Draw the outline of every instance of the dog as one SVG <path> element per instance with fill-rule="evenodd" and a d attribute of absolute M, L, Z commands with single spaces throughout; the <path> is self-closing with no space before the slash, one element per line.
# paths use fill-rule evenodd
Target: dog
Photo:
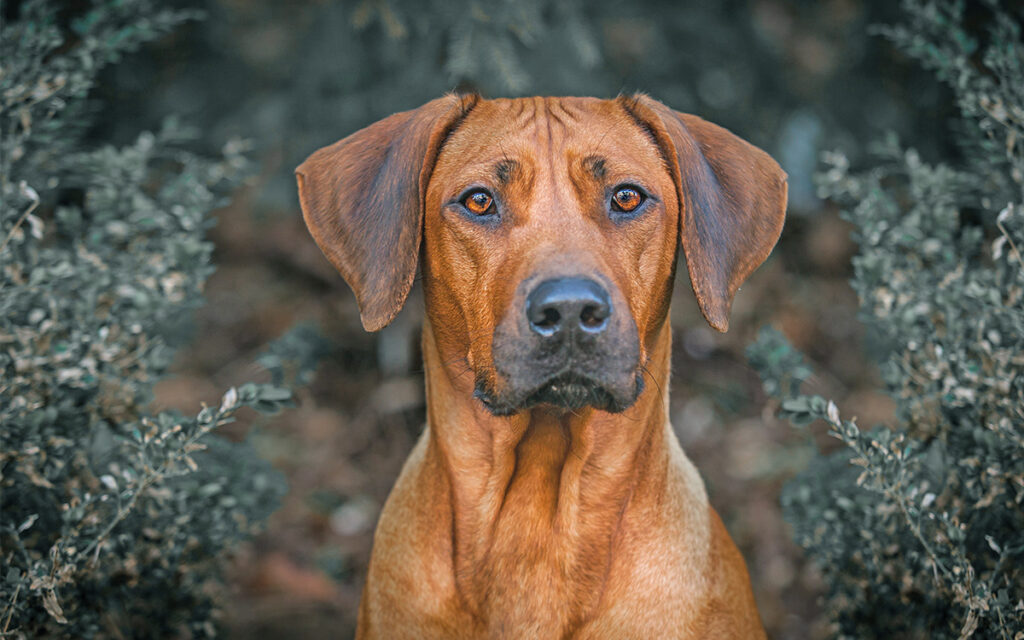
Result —
<path fill-rule="evenodd" d="M 398 314 L 420 268 L 426 309 L 422 339 L 428 422 L 381 512 L 358 618 L 357 638 L 764 638 L 745 563 L 708 499 L 702 480 L 671 431 L 668 408 L 671 338 L 669 310 L 678 250 L 681 246 L 698 305 L 710 326 L 725 332 L 736 289 L 770 254 L 781 232 L 787 201 L 786 175 L 769 155 L 718 126 L 640 94 L 613 99 L 544 97 L 486 100 L 474 95 L 449 95 L 382 120 L 312 154 L 296 171 L 302 214 L 315 241 L 354 291 L 365 330 L 378 331 Z"/>

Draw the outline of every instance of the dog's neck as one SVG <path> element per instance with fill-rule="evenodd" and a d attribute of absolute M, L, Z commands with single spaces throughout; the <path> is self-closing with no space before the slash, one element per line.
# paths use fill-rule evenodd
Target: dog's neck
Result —
<path fill-rule="evenodd" d="M 611 552 L 636 486 L 645 484 L 644 495 L 660 495 L 656 487 L 666 482 L 669 451 L 666 445 L 668 383 L 672 335 L 667 321 L 657 332 L 646 367 L 646 389 L 635 404 L 622 414 L 613 415 L 589 408 L 572 412 L 537 407 L 509 417 L 493 417 L 472 394 L 474 381 L 466 360 L 443 351 L 428 323 L 424 330 L 424 361 L 426 373 L 429 438 L 427 454 L 445 470 L 450 492 L 453 564 L 458 595 L 479 620 L 508 629 L 533 630 L 548 638 L 581 624 L 599 603 L 610 566 Z"/>

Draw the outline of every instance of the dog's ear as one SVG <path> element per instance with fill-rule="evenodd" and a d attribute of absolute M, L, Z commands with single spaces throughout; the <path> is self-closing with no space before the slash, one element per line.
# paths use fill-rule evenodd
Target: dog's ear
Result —
<path fill-rule="evenodd" d="M 314 153 L 296 169 L 300 203 L 307 226 L 320 248 L 354 291 L 365 330 L 375 331 L 389 324 L 402 307 L 414 281 L 421 241 L 424 193 L 443 141 L 475 104 L 477 97 L 449 95 L 430 102 L 417 109 L 392 115 Z"/>
<path fill-rule="evenodd" d="M 712 327 L 723 332 L 727 330 L 733 297 L 744 280 L 766 259 L 779 237 L 784 220 L 787 200 L 787 176 L 768 154 L 724 129 L 695 116 L 677 112 L 644 95 L 619 98 L 621 106 L 658 142 L 676 182 L 681 214 L 680 234 L 692 285 L 704 317 Z"/>

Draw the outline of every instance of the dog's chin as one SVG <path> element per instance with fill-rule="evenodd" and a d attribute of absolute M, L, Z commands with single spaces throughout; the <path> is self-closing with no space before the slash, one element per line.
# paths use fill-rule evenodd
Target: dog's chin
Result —
<path fill-rule="evenodd" d="M 616 389 L 605 386 L 583 375 L 569 372 L 551 378 L 538 387 L 517 393 L 498 394 L 482 379 L 477 380 L 474 396 L 495 416 L 508 416 L 526 410 L 542 406 L 569 412 L 591 407 L 610 413 L 619 413 L 634 405 L 644 386 L 643 378 L 637 373 L 629 389 Z"/>

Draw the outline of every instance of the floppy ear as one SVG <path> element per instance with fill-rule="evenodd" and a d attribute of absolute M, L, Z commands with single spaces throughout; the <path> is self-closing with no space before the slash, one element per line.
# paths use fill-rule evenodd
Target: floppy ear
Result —
<path fill-rule="evenodd" d="M 314 153 L 296 169 L 299 197 L 306 224 L 320 248 L 354 291 L 365 330 L 375 331 L 389 324 L 402 307 L 414 280 L 422 234 L 423 196 L 442 142 L 475 104 L 477 97 L 449 95 L 430 102 L 417 109 L 392 115 Z"/>
<path fill-rule="evenodd" d="M 680 205 L 680 234 L 692 285 L 704 317 L 713 328 L 723 332 L 727 330 L 732 300 L 740 285 L 768 256 L 779 237 L 784 220 L 787 200 L 787 176 L 768 154 L 724 129 L 695 116 L 677 112 L 644 95 L 620 99 L 620 104 L 656 139 L 675 178 Z"/>

